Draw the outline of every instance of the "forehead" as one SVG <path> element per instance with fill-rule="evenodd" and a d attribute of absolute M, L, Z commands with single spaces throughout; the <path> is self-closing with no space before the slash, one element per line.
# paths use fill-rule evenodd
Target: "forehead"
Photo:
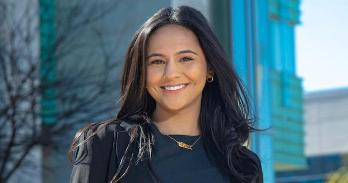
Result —
<path fill-rule="evenodd" d="M 172 49 L 170 50 L 177 49 L 189 49 L 187 48 L 196 49 L 201 49 L 200 46 L 199 42 L 195 34 L 189 29 L 183 26 L 174 24 L 171 24 L 160 27 L 157 31 L 153 32 L 149 39 L 148 46 L 148 52 L 161 50 Z"/>

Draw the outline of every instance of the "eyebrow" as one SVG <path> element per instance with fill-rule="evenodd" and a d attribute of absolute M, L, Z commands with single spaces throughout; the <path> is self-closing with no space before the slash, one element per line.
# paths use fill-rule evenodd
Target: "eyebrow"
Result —
<path fill-rule="evenodd" d="M 197 53 L 191 50 L 187 49 L 188 50 L 183 50 L 176 52 L 177 56 L 178 54 L 191 53 L 197 55 L 199 55 Z M 159 53 L 153 53 L 151 54 L 147 56 L 146 55 L 146 59 L 151 58 L 149 57 L 157 56 L 164 57 L 164 55 Z"/>

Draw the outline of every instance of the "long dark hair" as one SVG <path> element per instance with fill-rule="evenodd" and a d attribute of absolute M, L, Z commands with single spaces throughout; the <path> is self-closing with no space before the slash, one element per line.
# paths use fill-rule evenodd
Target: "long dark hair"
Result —
<path fill-rule="evenodd" d="M 181 6 L 176 8 L 164 8 L 160 10 L 147 20 L 134 35 L 127 52 L 122 75 L 122 80 L 121 93 L 119 101 L 120 109 L 114 122 L 118 122 L 122 120 L 135 124 L 143 129 L 147 129 L 146 122 L 148 118 L 154 111 L 156 103 L 146 90 L 145 82 L 146 76 L 146 57 L 148 41 L 152 33 L 164 25 L 173 24 L 181 25 L 190 30 L 196 35 L 203 50 L 205 55 L 208 67 L 214 72 L 214 81 L 205 85 L 202 95 L 201 110 L 199 116 L 199 125 L 201 132 L 204 147 L 210 158 L 214 159 L 221 171 L 230 177 L 231 182 L 262 182 L 262 175 L 260 162 L 258 158 L 254 153 L 243 146 L 249 137 L 249 133 L 255 129 L 252 126 L 254 119 L 244 87 L 229 61 L 226 54 L 209 26 L 207 21 L 200 12 L 190 7 L 185 6 Z M 143 138 L 150 143 L 142 143 L 144 148 L 138 147 L 146 151 L 151 151 L 151 148 L 147 145 L 151 144 L 149 130 L 142 130 Z M 150 153 L 138 153 L 138 155 L 144 156 Z M 134 136 L 142 136 L 134 132 Z M 76 144 L 76 137 L 72 145 Z M 83 128 L 84 132 L 89 128 Z M 125 153 L 126 156 L 132 153 Z"/>

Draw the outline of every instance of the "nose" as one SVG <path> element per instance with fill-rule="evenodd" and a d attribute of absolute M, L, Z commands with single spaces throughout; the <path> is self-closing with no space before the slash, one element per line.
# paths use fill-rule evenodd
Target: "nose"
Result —
<path fill-rule="evenodd" d="M 179 67 L 175 60 L 173 59 L 172 59 L 168 61 L 165 67 L 165 71 L 164 76 L 169 79 L 173 79 L 176 78 L 180 76 L 180 72 L 181 72 Z"/>

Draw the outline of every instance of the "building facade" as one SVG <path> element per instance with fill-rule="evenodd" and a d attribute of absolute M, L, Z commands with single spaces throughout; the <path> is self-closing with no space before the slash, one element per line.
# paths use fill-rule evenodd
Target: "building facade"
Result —
<path fill-rule="evenodd" d="M 256 116 L 258 120 L 257 128 L 266 130 L 254 134 L 252 141 L 252 148 L 260 154 L 264 172 L 265 182 L 276 182 L 275 177 L 275 171 L 284 171 L 292 169 L 301 169 L 306 167 L 304 152 L 303 107 L 302 80 L 297 76 L 295 66 L 295 27 L 300 23 L 299 19 L 300 15 L 300 1 L 275 0 L 269 1 L 248 1 L 231 1 L 231 16 L 232 44 L 233 62 L 247 86 L 255 104 Z"/>
<path fill-rule="evenodd" d="M 348 104 L 348 88 L 339 88 L 337 89 L 325 90 L 306 93 L 304 98 L 305 120 L 305 149 L 308 165 L 307 169 L 282 172 L 278 172 L 278 182 L 323 183 L 342 183 L 348 181 L 348 144 L 347 140 L 348 122 L 348 108 L 346 107 Z"/>

